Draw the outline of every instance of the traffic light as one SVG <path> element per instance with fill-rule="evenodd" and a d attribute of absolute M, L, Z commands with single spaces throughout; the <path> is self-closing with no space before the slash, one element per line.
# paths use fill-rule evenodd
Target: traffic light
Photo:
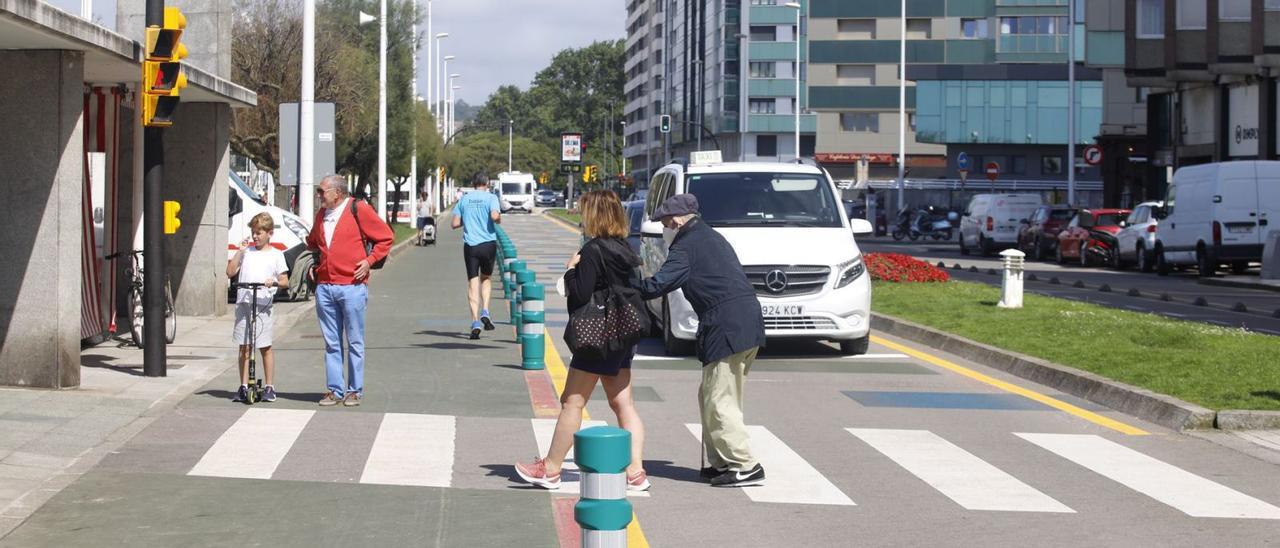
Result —
<path fill-rule="evenodd" d="M 586 183 L 591 181 L 593 177 L 593 165 L 588 165 L 584 167 L 582 174 L 582 182 Z"/>
<path fill-rule="evenodd" d="M 666 133 L 670 133 L 671 127 L 671 116 L 665 114 L 660 116 L 660 132 L 665 134 Z"/>
<path fill-rule="evenodd" d="M 187 49 L 180 39 L 186 24 L 186 18 L 177 7 L 165 7 L 163 27 L 147 27 L 146 32 L 146 57 L 142 64 L 143 124 L 149 127 L 167 127 L 172 125 L 181 90 L 187 86 L 187 79 L 182 70 L 180 61 L 187 56 Z"/>
<path fill-rule="evenodd" d="M 175 234 L 182 224 L 178 216 L 181 208 L 180 202 L 174 201 L 164 201 L 163 222 L 165 234 Z"/>
<path fill-rule="evenodd" d="M 592 168 L 590 172 L 590 179 L 593 183 L 599 181 L 599 166 L 591 166 Z"/>

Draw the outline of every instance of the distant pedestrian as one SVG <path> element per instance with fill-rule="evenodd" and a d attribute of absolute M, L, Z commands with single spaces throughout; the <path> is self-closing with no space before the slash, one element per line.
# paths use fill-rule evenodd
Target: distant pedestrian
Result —
<path fill-rule="evenodd" d="M 627 490 L 644 491 L 651 487 L 641 461 L 645 429 L 633 403 L 630 367 L 637 349 L 633 346 L 592 359 L 573 355 L 561 400 L 562 406 L 548 454 L 529 463 L 517 463 L 516 471 L 524 480 L 541 487 L 554 490 L 559 487 L 563 462 L 581 425 L 583 410 L 598 382 L 603 385 L 607 398 L 620 426 L 631 433 L 631 461 L 626 470 Z M 629 232 L 625 214 L 616 194 L 611 191 L 592 191 L 581 197 L 584 233 L 591 238 L 570 261 L 564 278 L 570 314 L 588 305 L 595 291 L 611 288 L 630 288 L 639 282 L 636 268 L 642 264 L 640 257 L 624 241 Z"/>
<path fill-rule="evenodd" d="M 319 259 L 315 270 L 317 313 L 324 340 L 327 391 L 319 402 L 320 406 L 332 406 L 340 402 L 347 407 L 360 405 L 363 394 L 365 351 L 365 316 L 368 297 L 367 285 L 371 266 L 388 255 L 394 238 L 393 232 L 372 207 L 349 196 L 342 176 L 331 175 L 322 179 L 315 191 L 324 207 L 317 212 L 307 242 L 309 248 L 318 252 Z M 346 335 L 346 378 L 344 383 L 343 368 L 344 360 L 342 342 Z M 366 253 L 366 243 L 372 247 Z"/>
<path fill-rule="evenodd" d="M 717 232 L 698 217 L 698 202 L 693 194 L 679 194 L 666 199 L 651 216 L 651 221 L 661 221 L 665 228 L 675 232 L 666 260 L 657 273 L 639 284 L 643 298 L 649 301 L 681 288 L 699 318 L 697 337 L 698 359 L 703 365 L 699 395 L 703 444 L 709 466 L 701 468 L 700 475 L 714 486 L 735 487 L 764 484 L 764 469 L 751 453 L 743 416 L 743 392 L 745 379 L 759 349 L 766 341 L 759 301 L 731 245 Z"/>
<path fill-rule="evenodd" d="M 470 335 L 471 340 L 478 340 L 482 329 L 487 330 L 495 329 L 488 310 L 492 291 L 491 277 L 494 269 L 497 252 L 497 240 L 496 225 L 501 222 L 500 204 L 496 196 L 486 191 L 488 186 L 488 177 L 478 174 L 473 180 L 474 191 L 466 193 L 454 207 L 451 223 L 452 229 L 463 229 L 463 256 L 468 282 L 468 298 L 472 321 Z"/>
<path fill-rule="evenodd" d="M 255 292 L 251 289 L 241 288 L 237 289 L 235 320 L 232 339 L 239 345 L 239 370 L 241 383 L 233 400 L 238 402 L 245 401 L 248 396 L 248 362 L 256 348 L 261 354 L 266 385 L 262 395 L 262 401 L 271 402 L 277 400 L 274 384 L 274 358 L 272 349 L 273 329 L 273 302 L 277 287 L 288 287 L 288 267 L 283 253 L 269 244 L 274 230 L 274 222 L 269 212 L 262 212 L 252 217 L 248 224 L 253 238 L 242 241 L 237 251 L 227 264 L 226 273 L 229 278 L 236 278 L 245 283 L 262 283 L 267 286 L 256 293 L 256 317 L 254 313 Z M 249 327 L 249 319 L 253 316 L 254 329 L 251 346 Z"/>

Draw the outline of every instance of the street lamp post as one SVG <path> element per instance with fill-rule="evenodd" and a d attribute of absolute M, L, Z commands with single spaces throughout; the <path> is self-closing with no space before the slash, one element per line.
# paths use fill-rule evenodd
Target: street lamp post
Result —
<path fill-rule="evenodd" d="M 414 225 L 416 219 L 417 197 L 418 193 L 417 182 L 417 126 L 416 121 L 419 98 L 418 93 L 418 28 L 417 24 L 418 16 L 418 1 L 414 0 L 413 5 L 414 11 L 412 69 L 411 101 L 413 120 L 413 143 L 411 155 L 410 176 L 408 199 L 408 206 L 410 224 Z"/>
<path fill-rule="evenodd" d="M 387 69 L 386 65 L 387 51 L 386 0 L 380 0 L 379 27 L 379 116 L 378 145 L 377 176 L 378 213 L 382 219 L 386 219 L 386 116 L 386 83 Z"/>
<path fill-rule="evenodd" d="M 448 67 L 449 61 L 453 60 L 457 57 L 453 55 L 447 55 L 443 57 L 440 77 L 438 82 L 441 86 L 441 92 L 437 98 L 439 102 L 440 122 L 441 135 L 447 140 L 447 125 L 448 105 L 447 98 L 449 94 L 448 83 Z"/>
<path fill-rule="evenodd" d="M 1075 184 L 1076 176 L 1075 172 L 1076 128 L 1075 77 L 1075 25 L 1076 21 L 1075 6 L 1076 0 L 1068 0 L 1069 22 L 1067 29 L 1068 33 L 1068 117 L 1068 190 L 1067 203 L 1075 206 Z"/>
<path fill-rule="evenodd" d="M 794 37 L 796 50 L 795 54 L 794 77 L 795 104 L 793 109 L 794 125 L 794 149 L 795 159 L 799 160 L 801 156 L 800 151 L 800 114 L 801 100 L 800 89 L 801 67 L 801 21 L 802 7 L 800 3 L 796 2 L 787 2 L 785 6 L 796 10 L 796 28 Z"/>
<path fill-rule="evenodd" d="M 449 88 L 447 109 L 448 127 L 446 133 L 446 140 L 452 137 L 455 133 L 456 120 L 455 119 L 455 97 L 454 90 L 461 89 L 461 86 L 454 86 L 454 79 L 462 77 L 462 74 L 450 74 L 448 80 Z"/>
<path fill-rule="evenodd" d="M 443 98 L 442 77 L 444 62 L 441 57 L 442 51 L 441 39 L 442 40 L 450 35 L 446 32 L 435 34 L 436 40 L 436 59 L 434 88 L 435 94 L 433 98 L 433 113 L 435 114 L 438 131 L 442 132 L 443 128 L 442 114 Z M 451 59 L 453 56 L 446 56 L 445 59 Z"/>
<path fill-rule="evenodd" d="M 905 105 L 906 93 L 906 60 L 907 6 L 907 0 L 901 0 L 900 43 L 899 100 L 899 142 L 897 174 L 897 209 L 903 209 L 905 180 L 905 141 L 906 119 Z"/>
<path fill-rule="evenodd" d="M 621 168 L 621 175 L 625 178 L 626 172 L 626 155 L 625 151 L 626 145 L 626 120 L 620 121 L 621 127 L 621 147 L 619 151 L 620 152 Z"/>
<path fill-rule="evenodd" d="M 513 120 L 509 119 L 508 124 L 508 135 L 509 139 L 508 154 L 508 172 L 513 172 Z"/>

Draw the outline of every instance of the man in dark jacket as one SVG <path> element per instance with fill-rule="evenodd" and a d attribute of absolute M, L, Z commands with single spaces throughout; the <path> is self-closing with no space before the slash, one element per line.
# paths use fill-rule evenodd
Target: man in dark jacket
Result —
<path fill-rule="evenodd" d="M 713 486 L 736 487 L 763 484 L 765 475 L 762 467 L 751 453 L 742 410 L 742 401 L 745 378 L 760 346 L 766 342 L 759 301 L 730 244 L 716 231 L 697 217 L 698 203 L 694 194 L 682 194 L 666 199 L 651 216 L 651 220 L 662 222 L 665 228 L 676 232 L 663 265 L 653 277 L 641 281 L 639 289 L 646 300 L 660 297 L 680 288 L 698 316 L 697 352 L 704 369 L 699 390 L 703 445 L 710 465 L 700 472 Z"/>

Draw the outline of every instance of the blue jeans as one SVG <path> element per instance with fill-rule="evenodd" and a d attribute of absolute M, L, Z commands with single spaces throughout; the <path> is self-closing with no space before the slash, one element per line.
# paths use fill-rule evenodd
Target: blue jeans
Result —
<path fill-rule="evenodd" d="M 317 304 L 316 309 L 325 345 L 325 362 L 327 389 L 339 397 L 352 392 L 363 395 L 365 332 L 365 313 L 369 291 L 366 284 L 345 285 L 319 284 L 316 292 Z M 343 380 L 343 359 L 342 336 L 344 332 L 346 336 L 347 348 L 347 376 L 345 386 Z"/>

